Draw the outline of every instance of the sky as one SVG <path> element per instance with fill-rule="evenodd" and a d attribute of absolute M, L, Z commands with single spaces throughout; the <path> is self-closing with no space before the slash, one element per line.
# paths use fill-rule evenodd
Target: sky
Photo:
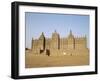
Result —
<path fill-rule="evenodd" d="M 88 44 L 87 46 L 89 47 L 89 15 L 83 15 L 67 14 L 63 14 L 47 13 L 43 13 L 29 12 L 25 12 L 25 27 L 26 25 L 25 29 L 26 33 L 25 39 L 26 37 L 26 45 L 24 45 L 28 48 L 32 47 L 31 46 L 32 37 L 34 39 L 38 39 L 42 32 L 44 32 L 45 37 L 50 38 L 52 37 L 52 34 L 56 29 L 57 33 L 59 33 L 60 37 L 60 38 L 65 37 L 66 37 L 70 34 L 69 33 L 71 29 L 73 34 L 75 37 L 81 37 L 86 35 L 87 39 L 87 44 Z"/>

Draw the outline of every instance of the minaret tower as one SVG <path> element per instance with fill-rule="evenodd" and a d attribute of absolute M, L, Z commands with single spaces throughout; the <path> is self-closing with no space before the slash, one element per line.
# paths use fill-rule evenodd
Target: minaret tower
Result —
<path fill-rule="evenodd" d="M 71 30 L 70 29 L 70 33 L 68 37 L 68 49 L 75 49 L 75 40 Z"/>
<path fill-rule="evenodd" d="M 39 44 L 40 50 L 44 50 L 45 48 L 45 37 L 43 31 L 39 38 Z"/>
<path fill-rule="evenodd" d="M 55 49 L 59 49 L 60 47 L 60 39 L 59 35 L 56 31 L 55 29 L 55 31 L 52 35 L 52 48 Z"/>

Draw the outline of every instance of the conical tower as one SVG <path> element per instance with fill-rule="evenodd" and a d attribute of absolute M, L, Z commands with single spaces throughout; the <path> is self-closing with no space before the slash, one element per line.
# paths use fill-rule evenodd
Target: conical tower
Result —
<path fill-rule="evenodd" d="M 39 38 L 39 44 L 40 50 L 44 50 L 45 48 L 45 37 L 43 32 L 42 32 Z"/>
<path fill-rule="evenodd" d="M 72 31 L 71 29 L 68 37 L 69 38 L 71 39 L 74 38 L 74 34 L 73 36 Z"/>
<path fill-rule="evenodd" d="M 59 35 L 56 31 L 56 29 L 52 35 L 52 48 L 55 49 L 59 49 L 60 47 L 60 39 Z"/>
<path fill-rule="evenodd" d="M 75 47 L 75 40 L 71 30 L 70 31 L 68 38 L 68 49 L 74 49 Z"/>

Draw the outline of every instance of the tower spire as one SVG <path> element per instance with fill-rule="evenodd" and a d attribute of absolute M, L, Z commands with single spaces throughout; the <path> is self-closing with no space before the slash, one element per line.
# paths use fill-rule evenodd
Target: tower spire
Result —
<path fill-rule="evenodd" d="M 57 33 L 56 28 L 54 32 Z"/>
<path fill-rule="evenodd" d="M 42 32 L 39 38 L 41 39 L 45 38 L 44 33 Z"/>
<path fill-rule="evenodd" d="M 43 31 L 41 35 L 44 36 L 44 35 Z"/>
<path fill-rule="evenodd" d="M 72 30 L 70 30 L 70 36 L 72 36 Z"/>
<path fill-rule="evenodd" d="M 70 30 L 69 37 L 73 38 L 74 37 L 72 33 L 72 30 Z"/>

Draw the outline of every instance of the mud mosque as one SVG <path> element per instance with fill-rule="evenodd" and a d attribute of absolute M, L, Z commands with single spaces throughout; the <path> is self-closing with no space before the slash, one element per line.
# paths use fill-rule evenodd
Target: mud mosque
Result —
<path fill-rule="evenodd" d="M 59 55 L 57 56 L 62 55 L 88 55 L 89 53 L 89 49 L 87 47 L 87 40 L 86 36 L 82 37 L 75 37 L 72 32 L 71 29 L 69 35 L 63 38 L 60 38 L 60 36 L 55 30 L 52 34 L 52 37 L 50 38 L 46 38 L 43 32 L 42 33 L 38 39 L 32 39 L 32 42 L 30 52 L 29 51 L 27 48 L 26 53 L 30 53 L 36 55 L 43 55 L 52 56 Z"/>

